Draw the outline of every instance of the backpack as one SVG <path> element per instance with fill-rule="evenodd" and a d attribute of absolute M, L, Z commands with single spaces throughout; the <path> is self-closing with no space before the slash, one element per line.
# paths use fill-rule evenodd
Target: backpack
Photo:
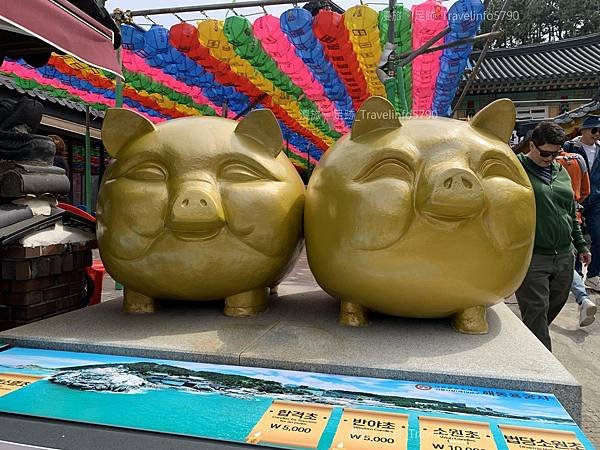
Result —
<path fill-rule="evenodd" d="M 582 156 L 576 153 L 567 153 L 563 150 L 556 160 L 569 174 L 570 178 L 571 178 L 572 188 L 577 206 L 576 216 L 578 221 L 581 223 L 581 208 L 579 205 L 590 193 L 590 180 L 586 162 Z"/>
<path fill-rule="evenodd" d="M 579 166 L 579 170 L 581 174 L 588 172 L 587 164 L 581 155 L 563 149 L 563 153 L 555 159 L 562 165 L 561 160 L 567 161 L 576 160 Z M 572 144 L 569 150 L 573 148 Z"/>
<path fill-rule="evenodd" d="M 589 164 L 586 153 L 581 144 L 577 142 L 577 143 L 572 140 L 564 143 L 562 149 L 563 152 L 578 154 L 582 157 L 586 165 L 588 173 L 591 173 L 592 168 Z M 598 151 L 598 155 L 600 156 L 600 146 L 597 142 L 596 147 Z M 581 153 L 578 153 L 573 151 L 576 146 Z"/>

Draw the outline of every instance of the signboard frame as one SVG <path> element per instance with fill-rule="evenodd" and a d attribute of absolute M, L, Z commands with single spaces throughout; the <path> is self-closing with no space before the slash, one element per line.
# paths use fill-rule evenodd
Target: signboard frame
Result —
<path fill-rule="evenodd" d="M 28 416 L 241 443 L 252 443 L 278 448 L 327 450 L 348 448 L 373 449 L 397 448 L 413 450 L 434 448 L 421 433 L 422 422 L 437 420 L 452 424 L 463 423 L 463 427 L 487 427 L 497 450 L 508 450 L 502 427 L 520 427 L 540 433 L 569 433 L 577 443 L 574 450 L 594 449 L 592 444 L 553 395 L 549 394 L 455 385 L 450 385 L 250 367 L 234 366 L 13 347 L 0 352 L 0 374 L 32 378 L 20 388 L 0 396 L 0 413 Z M 378 422 L 396 430 L 401 417 L 406 418 L 405 441 L 377 426 Z M 343 430 L 344 420 L 349 416 L 361 432 Z M 351 445 L 350 432 L 365 438 L 363 446 Z M 316 427 L 310 407 L 323 412 L 321 423 Z M 288 416 L 273 416 L 274 406 L 286 411 Z M 441 450 L 461 450 L 449 442 Z M 270 438 L 271 430 L 287 432 Z M 474 445 L 469 448 L 491 448 Z"/>

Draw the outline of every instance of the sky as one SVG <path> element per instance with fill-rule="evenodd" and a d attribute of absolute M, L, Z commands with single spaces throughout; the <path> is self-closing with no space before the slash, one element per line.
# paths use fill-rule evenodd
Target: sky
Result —
<path fill-rule="evenodd" d="M 203 5 L 222 3 L 229 3 L 227 0 L 108 0 L 105 5 L 106 9 L 111 13 L 116 7 L 125 10 L 142 10 L 175 7 Z M 149 17 L 155 22 L 168 27 L 180 21 L 174 16 L 170 14 L 168 15 L 158 15 Z M 257 18 L 264 14 L 262 8 L 243 8 L 236 11 L 241 15 L 247 15 L 249 20 L 253 22 Z M 291 4 L 266 7 L 267 12 L 278 17 L 285 11 L 294 6 Z M 206 17 L 197 11 L 196 13 L 187 13 L 178 15 L 185 21 L 195 21 Z M 334 0 L 336 4 L 345 9 L 360 4 L 360 0 Z M 388 3 L 386 0 L 377 0 L 371 3 L 366 1 L 363 2 L 376 10 L 380 10 L 386 7 Z M 227 14 L 231 15 L 232 11 L 211 11 L 206 14 L 213 19 L 224 19 Z M 137 17 L 133 19 L 138 25 L 147 26 L 153 25 L 151 21 L 143 17 Z M 412 5 L 421 3 L 425 0 L 406 0 L 402 3 L 409 9 Z M 443 0 L 443 4 L 448 8 L 456 1 L 454 0 Z M 231 4 L 242 3 L 246 0 L 237 0 Z M 297 6 L 303 6 L 306 2 L 299 2 Z"/>

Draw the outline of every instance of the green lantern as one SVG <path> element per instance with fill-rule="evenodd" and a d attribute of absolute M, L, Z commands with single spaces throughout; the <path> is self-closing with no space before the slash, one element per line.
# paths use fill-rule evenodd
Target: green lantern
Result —
<path fill-rule="evenodd" d="M 254 40 L 251 23 L 246 18 L 239 16 L 231 16 L 226 19 L 224 23 L 224 33 L 230 43 L 235 46 L 242 46 Z"/>
<path fill-rule="evenodd" d="M 396 88 L 390 89 L 391 83 L 384 83 L 386 90 L 389 99 L 399 112 L 409 114 L 412 109 L 412 67 L 410 64 L 401 68 L 395 76 L 395 80 Z M 396 47 L 396 54 L 408 53 L 412 51 L 412 19 L 411 12 L 401 4 L 397 4 L 394 9 L 394 23 L 395 27 L 394 40 Z M 389 20 L 390 18 L 389 7 L 379 12 L 378 19 L 378 24 L 380 32 L 380 42 L 382 49 L 388 41 Z M 396 94 L 390 94 L 393 90 Z M 399 92 L 401 88 L 404 92 Z"/>

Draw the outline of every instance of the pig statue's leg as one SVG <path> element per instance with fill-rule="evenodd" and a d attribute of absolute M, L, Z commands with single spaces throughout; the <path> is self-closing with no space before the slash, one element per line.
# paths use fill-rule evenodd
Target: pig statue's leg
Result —
<path fill-rule="evenodd" d="M 338 321 L 341 325 L 350 326 L 364 326 L 369 323 L 368 316 L 368 309 L 357 303 L 351 301 L 341 300 L 340 305 L 340 311 Z"/>
<path fill-rule="evenodd" d="M 248 316 L 253 316 L 265 310 L 267 306 L 267 298 L 268 288 L 260 288 L 254 290 L 240 293 L 225 298 L 225 302 L 224 315 L 235 317 Z"/>
<path fill-rule="evenodd" d="M 269 295 L 278 295 L 279 284 L 272 286 L 269 289 Z"/>
<path fill-rule="evenodd" d="M 123 311 L 129 313 L 141 314 L 154 313 L 157 309 L 157 304 L 156 300 L 138 292 L 132 290 L 124 286 L 123 303 Z"/>
<path fill-rule="evenodd" d="M 488 324 L 486 318 L 486 310 L 485 306 L 473 306 L 457 313 L 452 316 L 452 325 L 456 331 L 467 334 L 486 334 L 488 331 Z"/>

